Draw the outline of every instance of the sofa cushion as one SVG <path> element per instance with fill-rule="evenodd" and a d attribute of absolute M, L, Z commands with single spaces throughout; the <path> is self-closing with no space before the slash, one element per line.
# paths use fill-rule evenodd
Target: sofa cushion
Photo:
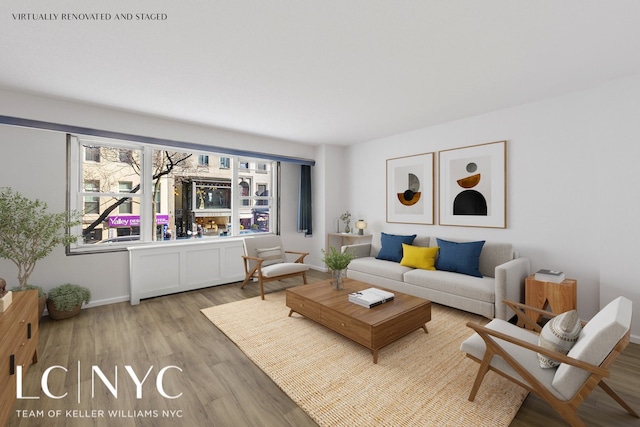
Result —
<path fill-rule="evenodd" d="M 363 258 L 357 258 L 352 260 L 348 266 L 348 270 L 357 271 L 385 278 L 402 282 L 404 274 L 414 269 L 412 268 L 400 265 L 399 263 L 385 260 L 380 260 L 373 257 L 367 257 Z"/>
<path fill-rule="evenodd" d="M 453 242 L 437 238 L 437 244 L 440 249 L 436 263 L 436 269 L 464 274 L 476 277 L 483 277 L 479 270 L 479 260 L 481 251 L 485 241 L 469 242 Z"/>
<path fill-rule="evenodd" d="M 597 313 L 583 328 L 576 343 L 569 352 L 567 356 L 598 366 L 602 363 L 617 343 L 630 329 L 632 313 L 632 303 L 628 298 L 618 297 Z M 576 367 L 562 363 L 557 369 L 552 383 L 553 387 L 567 399 L 571 399 L 589 376 L 588 372 Z"/>
<path fill-rule="evenodd" d="M 496 267 L 514 259 L 514 253 L 512 245 L 510 243 L 496 242 L 485 242 L 480 255 L 479 268 L 480 273 L 484 276 L 495 277 L 495 269 Z"/>
<path fill-rule="evenodd" d="M 421 247 L 410 245 L 403 243 L 403 257 L 400 264 L 404 266 L 428 270 L 435 270 L 435 261 L 439 248 L 437 247 Z"/>
<path fill-rule="evenodd" d="M 539 336 L 539 346 L 551 350 L 561 353 L 566 355 L 576 342 L 581 330 L 581 323 L 578 314 L 576 310 L 571 310 L 556 316 L 545 324 Z M 559 366 L 559 362 L 542 354 L 538 353 L 538 359 L 542 368 L 553 368 Z"/>
<path fill-rule="evenodd" d="M 445 271 L 435 271 L 416 269 L 412 269 L 404 274 L 404 282 L 417 286 L 434 290 L 449 294 L 484 302 L 491 303 L 495 303 L 495 279 L 487 277 L 481 278 Z"/>
<path fill-rule="evenodd" d="M 403 255 L 402 244 L 405 243 L 410 245 L 416 237 L 416 234 L 410 235 L 394 235 L 381 232 L 381 244 L 382 246 L 376 258 L 378 259 L 392 261 L 399 263 L 402 259 Z"/>

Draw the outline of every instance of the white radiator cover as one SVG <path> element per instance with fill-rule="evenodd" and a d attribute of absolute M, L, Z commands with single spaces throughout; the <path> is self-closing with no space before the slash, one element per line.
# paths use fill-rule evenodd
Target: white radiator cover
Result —
<path fill-rule="evenodd" d="M 138 305 L 141 299 L 181 292 L 240 281 L 245 277 L 242 260 L 243 250 L 243 238 L 226 238 L 216 239 L 191 240 L 183 242 L 143 245 L 128 248 L 129 254 L 130 282 L 130 301 L 132 305 Z"/>

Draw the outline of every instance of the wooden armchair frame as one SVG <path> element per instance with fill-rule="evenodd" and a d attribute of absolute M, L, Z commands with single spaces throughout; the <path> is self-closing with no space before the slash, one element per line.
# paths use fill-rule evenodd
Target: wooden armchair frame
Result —
<path fill-rule="evenodd" d="M 262 264 L 265 260 L 254 256 L 242 255 L 245 272 L 245 278 L 241 286 L 241 289 L 253 278 L 257 279 L 259 284 L 261 299 L 265 300 L 264 291 L 264 283 L 270 281 L 279 280 L 291 277 L 302 276 L 304 284 L 307 284 L 306 270 L 280 275 L 267 277 L 263 275 Z M 303 264 L 304 262 L 304 258 L 309 254 L 305 252 L 289 251 L 284 251 L 285 254 L 289 254 L 298 255 L 298 258 L 293 262 Z M 255 261 L 256 263 L 251 269 L 250 265 L 250 261 Z"/>
<path fill-rule="evenodd" d="M 483 340 L 487 347 L 482 361 L 467 353 L 467 357 L 481 364 L 469 396 L 469 401 L 473 401 L 487 372 L 491 370 L 535 394 L 544 400 L 555 410 L 572 426 L 586 426 L 577 414 L 577 409 L 595 387 L 599 386 L 632 416 L 640 418 L 638 414 L 602 380 L 610 376 L 608 368 L 615 360 L 628 344 L 630 340 L 630 330 L 622 337 L 602 363 L 598 366 L 575 359 L 561 353 L 544 348 L 472 322 L 468 322 L 467 326 L 474 330 Z M 519 363 L 497 343 L 496 338 L 547 356 L 556 360 L 588 371 L 590 375 L 571 400 L 561 400 L 547 389 L 537 378 Z M 528 326 L 538 333 L 542 328 L 524 312 L 535 312 L 544 316 L 553 317 L 554 313 L 522 304 L 504 300 L 505 304 L 514 310 L 518 316 L 518 326 Z M 500 356 L 524 379 L 526 383 L 521 382 L 493 367 L 490 364 L 494 356 Z"/>

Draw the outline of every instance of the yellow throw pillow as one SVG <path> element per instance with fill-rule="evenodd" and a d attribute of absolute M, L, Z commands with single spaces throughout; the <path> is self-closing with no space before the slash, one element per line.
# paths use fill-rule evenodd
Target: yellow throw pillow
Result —
<path fill-rule="evenodd" d="M 428 270 L 436 270 L 435 265 L 435 261 L 439 248 L 437 247 L 420 247 L 402 243 L 403 251 L 403 257 L 400 263 L 401 265 L 416 268 Z"/>

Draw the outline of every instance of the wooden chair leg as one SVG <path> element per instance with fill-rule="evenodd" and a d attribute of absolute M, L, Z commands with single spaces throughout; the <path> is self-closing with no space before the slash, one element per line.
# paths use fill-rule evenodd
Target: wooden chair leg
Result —
<path fill-rule="evenodd" d="M 637 418 L 640 418 L 640 416 L 614 391 L 603 381 L 600 381 L 598 385 L 610 396 L 620 405 L 631 415 Z"/>
<path fill-rule="evenodd" d="M 265 298 L 264 293 L 264 289 L 262 277 L 259 278 L 259 283 L 261 298 L 263 301 Z"/>
<path fill-rule="evenodd" d="M 303 283 L 306 284 L 307 284 L 307 281 L 306 272 L 303 272 L 302 275 L 303 279 Z"/>
<path fill-rule="evenodd" d="M 241 289 L 245 288 L 244 287 L 248 282 L 251 278 L 251 276 L 250 275 L 246 275 L 246 276 L 243 282 L 242 281 Z"/>
<path fill-rule="evenodd" d="M 480 366 L 475 380 L 468 398 L 469 401 L 474 401 L 480 386 L 485 376 L 489 369 L 490 358 L 483 360 L 483 362 Z"/>
<path fill-rule="evenodd" d="M 586 425 L 583 421 L 577 414 L 576 409 L 571 409 L 565 406 L 561 405 L 558 407 L 552 405 L 562 418 L 572 427 L 586 427 Z"/>

